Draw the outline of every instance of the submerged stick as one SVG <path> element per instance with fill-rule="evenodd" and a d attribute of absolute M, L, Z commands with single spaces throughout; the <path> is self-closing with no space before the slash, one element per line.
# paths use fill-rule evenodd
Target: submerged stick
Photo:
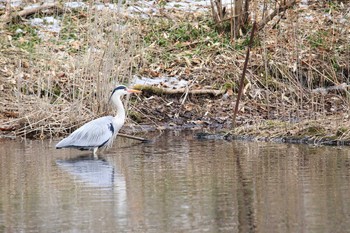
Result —
<path fill-rule="evenodd" d="M 137 140 L 143 142 L 150 142 L 150 140 L 140 137 L 130 135 L 119 133 L 118 132 L 118 136 L 127 138 Z"/>
<path fill-rule="evenodd" d="M 236 124 L 236 118 L 238 111 L 239 104 L 241 97 L 244 84 L 245 73 L 246 73 L 248 62 L 249 60 L 250 50 L 253 44 L 254 32 L 256 28 L 256 21 L 254 21 L 248 46 L 246 56 L 243 70 L 240 82 L 236 103 L 234 111 L 233 120 L 233 128 L 235 128 Z"/>

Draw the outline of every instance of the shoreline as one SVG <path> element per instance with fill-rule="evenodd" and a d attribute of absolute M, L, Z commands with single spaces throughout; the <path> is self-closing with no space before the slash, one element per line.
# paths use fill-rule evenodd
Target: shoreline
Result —
<path fill-rule="evenodd" d="M 304 5 L 296 4 L 270 19 L 257 31 L 249 62 L 237 119 L 237 127 L 233 129 L 232 117 L 245 55 L 249 32 L 233 39 L 229 29 L 229 20 L 219 29 L 208 6 L 201 11 L 186 12 L 166 1 L 161 5 L 152 5 L 152 14 L 116 14 L 114 4 L 90 8 L 75 8 L 65 12 L 47 12 L 48 16 L 34 15 L 24 15 L 28 21 L 9 22 L 2 28 L 0 57 L 0 139 L 6 135 L 30 138 L 56 138 L 67 134 L 89 120 L 114 113 L 108 103 L 109 91 L 117 84 L 133 84 L 138 85 L 144 94 L 127 100 L 128 124 L 133 129 L 143 125 L 153 130 L 197 128 L 206 132 L 223 130 L 239 137 L 250 137 L 291 141 L 303 141 L 333 143 L 350 140 L 350 121 L 348 115 L 350 103 L 349 86 L 350 62 L 349 43 L 350 21 L 347 10 L 350 3 L 341 4 L 324 1 L 309 1 Z M 273 5 L 266 5 L 267 10 L 276 10 Z M 256 13 L 261 14 L 259 9 L 251 8 Z M 13 11 L 20 11 L 24 9 L 14 7 Z"/>

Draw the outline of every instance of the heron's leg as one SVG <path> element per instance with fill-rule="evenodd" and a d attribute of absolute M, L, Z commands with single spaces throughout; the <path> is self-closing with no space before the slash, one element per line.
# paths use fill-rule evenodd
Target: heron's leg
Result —
<path fill-rule="evenodd" d="M 98 147 L 97 147 L 93 149 L 93 154 L 95 159 L 98 159 L 98 157 L 97 153 Z"/>

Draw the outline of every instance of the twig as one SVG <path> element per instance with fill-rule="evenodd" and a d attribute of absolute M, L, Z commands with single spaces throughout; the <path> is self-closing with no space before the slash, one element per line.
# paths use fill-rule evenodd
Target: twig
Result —
<path fill-rule="evenodd" d="M 233 118 L 233 128 L 235 128 L 236 124 L 236 118 L 238 110 L 239 104 L 241 98 L 242 92 L 244 86 L 244 82 L 245 74 L 246 72 L 249 59 L 250 51 L 251 48 L 253 43 L 254 34 L 256 27 L 256 21 L 254 21 L 253 26 L 251 33 L 249 44 L 247 50 L 246 57 L 242 74 L 240 81 L 240 84 L 236 101 Z"/>
<path fill-rule="evenodd" d="M 118 133 L 118 136 L 127 138 L 141 141 L 142 142 L 146 142 L 144 143 L 149 142 L 151 141 L 148 139 L 147 139 L 140 137 L 128 135 L 126 134 Z"/>
<path fill-rule="evenodd" d="M 182 106 L 185 102 L 187 98 L 189 92 L 189 88 L 190 87 L 186 86 L 186 91 L 184 95 L 182 102 L 181 100 L 181 104 Z"/>
<path fill-rule="evenodd" d="M 235 16 L 228 17 L 224 19 L 217 21 L 216 24 L 217 25 L 221 24 L 225 22 L 230 21 L 238 17 L 240 15 L 233 15 Z"/>

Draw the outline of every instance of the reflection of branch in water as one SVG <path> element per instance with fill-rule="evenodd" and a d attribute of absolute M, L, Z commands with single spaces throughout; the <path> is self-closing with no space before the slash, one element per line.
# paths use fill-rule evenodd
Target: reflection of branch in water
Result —
<path fill-rule="evenodd" d="M 110 165 L 107 161 L 98 159 L 94 159 L 89 156 L 81 156 L 73 159 L 63 160 L 57 160 L 56 163 L 59 167 L 77 178 L 87 184 L 98 187 L 110 187 L 114 186 L 115 178 L 115 171 L 114 167 Z M 124 183 L 125 185 L 125 180 L 123 176 L 118 176 L 119 178 L 118 183 Z"/>
<path fill-rule="evenodd" d="M 237 176 L 238 190 L 237 188 L 238 195 L 237 193 L 238 201 L 237 199 L 238 205 L 238 212 L 239 232 L 248 232 L 246 233 L 256 232 L 256 224 L 254 219 L 253 194 L 251 188 L 252 187 L 249 187 L 250 182 L 247 182 L 247 178 L 245 176 L 244 167 L 242 167 L 241 163 L 240 153 L 237 152 L 233 154 L 237 155 L 236 156 Z"/>

